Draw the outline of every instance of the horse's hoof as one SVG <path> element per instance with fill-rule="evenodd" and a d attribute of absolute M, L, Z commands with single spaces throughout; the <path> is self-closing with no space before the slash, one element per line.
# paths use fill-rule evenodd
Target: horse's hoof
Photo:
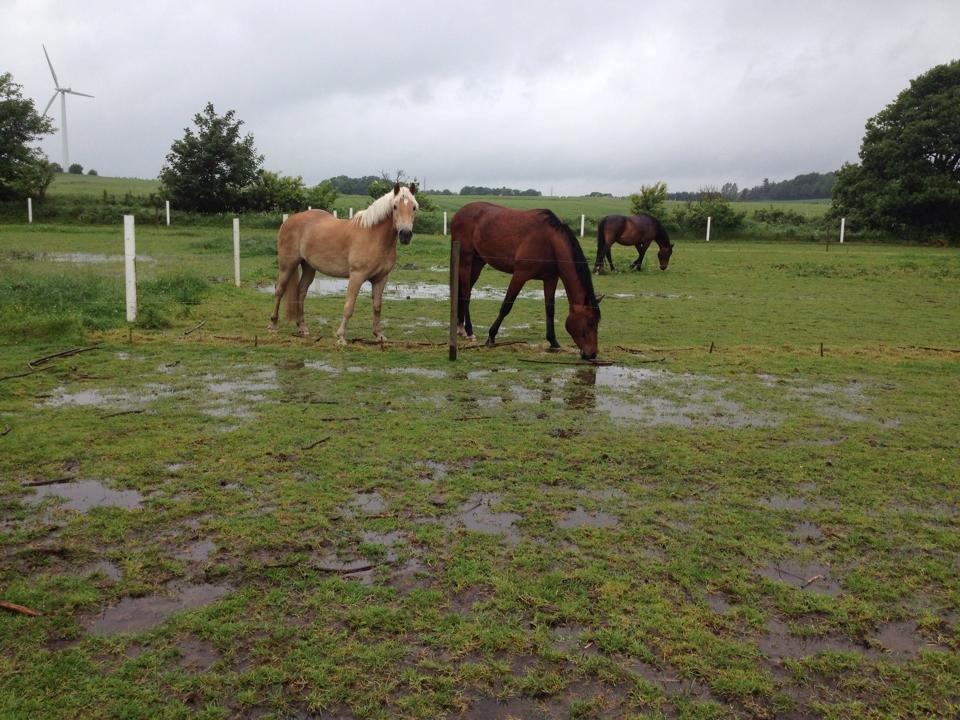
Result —
<path fill-rule="evenodd" d="M 296 334 L 300 337 L 308 337 L 310 334 L 308 329 L 306 328 L 300 328 Z"/>
<path fill-rule="evenodd" d="M 471 343 L 476 344 L 477 340 L 476 336 L 471 334 L 471 335 L 466 336 L 466 340 Z"/>
<path fill-rule="evenodd" d="M 488 339 L 485 344 L 486 347 L 493 347 L 497 344 L 493 338 L 488 338 Z"/>
<path fill-rule="evenodd" d="M 347 342 L 344 337 L 340 336 L 338 336 L 335 344 L 337 348 L 342 348 L 346 346 Z"/>
<path fill-rule="evenodd" d="M 277 330 L 277 325 L 272 322 L 268 324 L 267 328 L 268 332 L 276 334 Z"/>

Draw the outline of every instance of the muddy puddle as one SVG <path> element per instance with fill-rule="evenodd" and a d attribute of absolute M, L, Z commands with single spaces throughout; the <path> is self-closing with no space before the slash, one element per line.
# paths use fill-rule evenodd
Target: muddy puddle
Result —
<path fill-rule="evenodd" d="M 191 672 L 204 672 L 222 657 L 211 642 L 190 636 L 178 643 L 179 661 L 180 666 Z"/>
<path fill-rule="evenodd" d="M 519 515 L 508 512 L 498 512 L 491 509 L 502 502 L 502 495 L 494 493 L 476 493 L 459 506 L 455 516 L 446 518 L 444 525 L 448 527 L 462 526 L 467 530 L 487 534 L 502 535 L 510 544 L 519 541 L 520 533 L 515 523 L 523 518 Z"/>
<path fill-rule="evenodd" d="M 823 530 L 814 522 L 804 521 L 797 524 L 789 531 L 788 535 L 793 539 L 800 542 L 813 542 L 824 538 Z"/>
<path fill-rule="evenodd" d="M 367 515 L 379 515 L 385 513 L 387 509 L 387 504 L 377 491 L 369 492 L 355 494 L 351 501 L 351 505 Z"/>
<path fill-rule="evenodd" d="M 947 649 L 922 637 L 919 633 L 917 622 L 910 620 L 887 623 L 879 627 L 877 631 L 869 635 L 869 641 L 871 646 L 895 659 L 903 659 L 916 657 L 922 650 L 944 650 Z"/>
<path fill-rule="evenodd" d="M 854 652 L 862 654 L 868 650 L 865 646 L 842 637 L 832 636 L 823 636 L 801 637 L 791 634 L 789 625 L 775 618 L 770 618 L 767 623 L 766 633 L 757 639 L 757 644 L 761 652 L 776 665 L 780 665 L 784 659 L 798 659 L 824 652 Z"/>
<path fill-rule="evenodd" d="M 137 490 L 115 490 L 107 487 L 97 480 L 77 480 L 79 481 L 56 483 L 32 488 L 34 495 L 27 500 L 36 503 L 47 497 L 51 496 L 64 499 L 59 508 L 84 512 L 96 507 L 117 507 L 129 509 L 142 508 L 142 496 Z"/>
<path fill-rule="evenodd" d="M 383 295 L 385 299 L 449 301 L 449 285 L 437 283 L 396 283 L 388 281 Z M 308 295 L 315 297 L 342 296 L 346 294 L 348 279 L 342 278 L 322 277 L 318 276 L 309 287 Z M 486 285 L 472 288 L 471 300 L 493 300 L 502 301 L 507 289 Z M 544 300 L 543 289 L 529 288 L 523 290 L 519 295 L 519 299 Z M 371 283 L 364 283 L 359 293 L 360 297 L 372 295 Z M 260 286 L 258 290 L 263 293 L 273 295 L 275 290 L 274 285 Z M 556 298 L 564 298 L 565 294 L 562 288 L 557 288 Z"/>
<path fill-rule="evenodd" d="M 202 539 L 192 543 L 176 555 L 177 559 L 189 562 L 201 563 L 207 561 L 212 553 L 216 550 L 216 544 L 212 541 L 208 539 Z"/>
<path fill-rule="evenodd" d="M 133 598 L 125 598 L 115 605 L 106 608 L 103 612 L 87 621 L 85 625 L 88 632 L 95 635 L 109 635 L 132 632 L 142 632 L 158 625 L 175 613 L 185 610 L 202 607 L 213 603 L 234 590 L 231 586 L 224 584 L 205 584 L 194 585 L 168 585 L 167 593 Z"/>
<path fill-rule="evenodd" d="M 828 566 L 815 562 L 805 562 L 789 559 L 777 561 L 755 571 L 760 576 L 774 581 L 786 583 L 792 587 L 811 592 L 823 593 L 832 596 L 840 595 L 841 587 L 838 581 L 832 577 L 831 571 Z"/>
<path fill-rule="evenodd" d="M 70 406 L 104 408 L 119 410 L 137 409 L 151 402 L 176 395 L 175 391 L 171 388 L 163 385 L 150 384 L 137 391 L 118 389 L 89 389 L 69 391 L 63 386 L 55 388 L 45 400 L 43 404 L 48 407 L 60 408 Z"/>
<path fill-rule="evenodd" d="M 448 477 L 450 470 L 450 465 L 444 462 L 432 461 L 422 461 L 416 464 L 418 470 L 418 481 L 420 484 L 427 485 L 437 482 L 441 482 Z"/>
<path fill-rule="evenodd" d="M 803 497 L 794 497 L 779 495 L 774 495 L 764 500 L 763 504 L 767 507 L 774 510 L 798 511 L 808 509 L 808 502 Z"/>
<path fill-rule="evenodd" d="M 102 560 L 91 563 L 80 568 L 79 575 L 86 577 L 93 575 L 99 575 L 105 577 L 114 582 L 119 581 L 122 576 L 122 571 L 117 565 L 109 561 Z"/>
<path fill-rule="evenodd" d="M 203 410 L 206 415 L 221 419 L 248 420 L 255 417 L 255 404 L 269 401 L 267 394 L 278 389 L 277 372 L 276 368 L 264 368 L 253 372 L 244 379 L 229 379 L 221 375 L 206 375 L 203 379 L 205 388 L 210 397 Z"/>
<path fill-rule="evenodd" d="M 591 528 L 613 528 L 619 526 L 620 522 L 618 517 L 614 515 L 600 511 L 588 511 L 578 505 L 573 511 L 568 512 L 557 521 L 557 527 L 564 529 Z"/>
<path fill-rule="evenodd" d="M 399 368 L 392 368 L 387 370 L 388 374 L 401 375 L 405 375 L 424 378 L 441 379 L 447 377 L 447 372 L 443 370 L 414 367 L 403 367 Z"/>

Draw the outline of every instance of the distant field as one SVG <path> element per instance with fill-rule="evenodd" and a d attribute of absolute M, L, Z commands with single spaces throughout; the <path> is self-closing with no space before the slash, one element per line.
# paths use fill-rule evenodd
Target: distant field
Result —
<path fill-rule="evenodd" d="M 549 208 L 563 218 L 583 214 L 595 218 L 611 214 L 629 214 L 630 198 L 562 197 L 500 197 L 492 196 L 430 195 L 439 209 L 453 213 L 468 202 L 485 201 L 520 209 Z M 143 196 L 159 191 L 159 181 L 154 179 L 124 178 L 62 174 L 57 174 L 48 192 L 52 196 L 101 196 L 105 190 L 108 194 L 120 196 L 130 193 Z M 738 210 L 747 212 L 749 218 L 755 210 L 773 208 L 797 212 L 808 218 L 822 217 L 829 207 L 829 200 L 762 202 L 736 202 L 731 204 Z M 366 207 L 370 200 L 368 196 L 341 195 L 335 205 L 343 214 L 352 207 L 356 210 Z M 672 210 L 684 206 L 684 202 L 668 201 L 668 208 Z"/>

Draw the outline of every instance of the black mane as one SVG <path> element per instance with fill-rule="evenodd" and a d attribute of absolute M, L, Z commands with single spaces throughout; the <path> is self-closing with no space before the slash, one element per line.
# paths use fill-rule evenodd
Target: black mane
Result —
<path fill-rule="evenodd" d="M 574 265 L 579 279 L 586 290 L 588 303 L 599 312 L 600 310 L 592 282 L 592 275 L 586 258 L 579 243 L 570 227 L 565 223 L 554 213 L 550 210 L 544 209 L 540 213 L 549 226 L 559 231 L 569 244 L 574 260 Z"/>

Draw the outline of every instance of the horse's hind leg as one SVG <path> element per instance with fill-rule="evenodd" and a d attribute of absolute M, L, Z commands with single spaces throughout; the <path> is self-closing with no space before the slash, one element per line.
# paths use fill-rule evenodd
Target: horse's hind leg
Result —
<path fill-rule="evenodd" d="M 556 338 L 554 322 L 555 312 L 555 293 L 558 281 L 557 277 L 548 278 L 543 281 L 544 287 L 544 295 L 546 314 L 546 338 L 548 341 L 551 349 L 558 349 L 560 346 Z"/>
<path fill-rule="evenodd" d="M 495 345 L 495 339 L 503 320 L 511 310 L 516 298 L 527 279 L 514 274 L 511 279 L 503 302 L 498 317 L 489 330 L 487 345 L 491 346 Z"/>
<path fill-rule="evenodd" d="M 309 335 L 309 331 L 305 321 L 304 313 L 305 300 L 309 287 L 313 281 L 316 274 L 316 270 L 306 262 L 301 262 L 302 272 L 298 288 L 297 321 L 299 335 L 305 337 Z"/>
<path fill-rule="evenodd" d="M 279 313 L 280 304 L 289 283 L 292 279 L 298 267 L 298 261 L 289 263 L 278 257 L 278 263 L 280 267 L 278 278 L 275 290 L 275 303 L 268 327 L 269 332 L 276 332 Z"/>

